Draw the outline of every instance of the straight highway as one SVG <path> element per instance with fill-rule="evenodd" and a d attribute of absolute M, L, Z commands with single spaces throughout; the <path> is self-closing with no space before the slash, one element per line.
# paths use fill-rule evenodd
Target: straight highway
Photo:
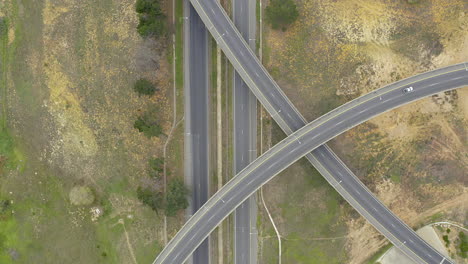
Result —
<path fill-rule="evenodd" d="M 209 119 L 208 106 L 208 43 L 207 45 L 208 36 L 206 28 L 199 16 L 190 3 L 186 0 L 184 4 L 185 19 L 184 28 L 185 39 L 184 44 L 185 61 L 184 62 L 184 68 L 185 114 L 185 136 L 185 176 L 186 182 L 191 188 L 191 196 L 190 205 L 187 212 L 188 217 L 195 213 L 207 200 L 209 196 L 209 136 L 208 123 Z M 192 260 L 192 264 L 208 264 L 210 260 L 209 249 L 209 242 L 206 238 L 200 245 L 197 250 L 193 253 Z"/>
<path fill-rule="evenodd" d="M 379 114 L 399 106 L 430 95 L 435 93 L 468 85 L 468 68 L 463 64 L 458 64 L 403 80 L 360 97 L 320 117 L 292 134 L 255 160 L 214 195 L 208 201 L 182 228 L 156 259 L 154 263 L 182 263 L 199 244 L 222 220 L 261 186 L 290 165 L 316 148 L 345 131 Z M 395 246 L 401 249 L 418 263 L 452 263 L 447 258 L 439 253 L 422 240 L 407 226 L 389 211 L 382 209 L 383 205 L 374 203 L 365 196 L 353 193 L 361 188 L 360 182 L 356 183 L 352 179 L 340 178 L 335 182 L 330 183 L 337 189 L 344 189 L 357 199 L 356 204 L 365 208 L 368 214 L 366 218 L 377 220 L 373 224 L 389 238 Z M 415 90 L 410 93 L 403 93 L 403 89 L 410 86 Z"/>
<path fill-rule="evenodd" d="M 256 158 L 257 154 L 256 150 L 257 124 L 257 101 L 255 96 L 236 71 L 233 78 L 234 136 L 233 135 L 234 157 L 234 176 Z M 241 264 L 257 263 L 257 210 L 255 194 L 240 205 L 234 213 L 234 263 Z M 241 33 L 244 39 L 248 42 L 251 49 L 255 49 L 255 30 L 256 26 L 255 13 L 256 0 L 232 0 L 233 22 Z"/>

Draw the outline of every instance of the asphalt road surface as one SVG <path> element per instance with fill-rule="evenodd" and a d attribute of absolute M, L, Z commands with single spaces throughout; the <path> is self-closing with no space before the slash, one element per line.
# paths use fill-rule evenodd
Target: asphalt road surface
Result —
<path fill-rule="evenodd" d="M 242 40 L 241 36 L 223 10 L 216 1 L 209 0 L 201 2 L 197 0 L 192 0 L 205 23 L 233 65 L 275 120 L 286 133 L 289 134 L 306 124 L 304 119 L 290 102 L 257 59 L 248 47 L 246 42 Z M 306 157 L 322 174 L 330 183 L 341 176 L 336 173 L 339 171 L 344 171 L 351 178 L 356 181 L 361 185 L 361 189 L 354 193 L 363 196 L 367 196 L 367 200 L 374 200 L 377 204 L 379 202 L 365 186 L 361 184 L 357 178 L 346 166 L 326 145 L 317 149 Z M 369 208 L 365 208 L 356 203 L 358 199 L 346 190 L 341 188 L 335 188 L 356 210 L 379 229 L 379 223 L 368 214 Z M 393 242 L 390 234 L 385 235 Z M 381 232 L 385 234 L 386 230 L 381 228 Z M 400 247 L 405 248 L 405 243 Z M 384 206 L 382 210 L 388 210 Z"/>
<path fill-rule="evenodd" d="M 186 26 L 184 47 L 186 56 L 184 73 L 186 73 L 185 80 L 186 108 L 185 127 L 186 138 L 185 145 L 186 150 L 185 153 L 185 175 L 186 181 L 190 187 L 192 197 L 188 211 L 189 217 L 197 211 L 207 200 L 209 196 L 209 185 L 208 181 L 209 173 L 209 155 L 208 106 L 208 46 L 207 44 L 208 36 L 206 28 L 199 16 L 187 0 L 185 4 Z M 209 242 L 206 238 L 194 252 L 192 258 L 192 264 L 208 264 L 210 259 L 209 256 Z"/>
<path fill-rule="evenodd" d="M 255 96 L 243 81 L 239 74 L 235 73 L 233 78 L 234 86 L 233 90 L 234 94 L 233 98 L 234 114 L 234 176 L 257 157 L 256 147 L 257 127 L 257 111 L 256 107 L 257 101 Z M 241 264 L 257 263 L 257 236 L 258 234 L 256 226 L 257 221 L 257 211 L 255 195 L 253 195 L 240 205 L 234 213 L 234 263 Z M 250 43 L 250 48 L 255 49 L 255 30 L 256 26 L 255 11 L 256 4 L 255 0 L 233 0 L 233 21 L 245 40 Z"/>
<path fill-rule="evenodd" d="M 239 205 L 263 185 L 280 172 L 299 159 L 336 136 L 377 115 L 399 106 L 435 93 L 468 85 L 468 69 L 463 63 L 403 80 L 360 97 L 320 117 L 292 134 L 265 153 L 248 166 L 208 200 L 206 204 L 189 220 L 169 243 L 153 263 L 182 263 L 213 229 Z M 343 189 L 357 199 L 356 203 L 351 205 L 366 208 L 367 218 L 377 220 L 373 224 L 397 246 L 401 249 L 418 263 L 452 263 L 423 241 L 408 227 L 389 211 L 381 209 L 382 205 L 372 200 L 368 200 L 367 196 L 353 193 L 363 188 L 360 183 L 348 178 L 343 177 L 331 183 L 336 189 Z M 413 86 L 414 91 L 410 93 L 403 93 L 403 88 Z"/>

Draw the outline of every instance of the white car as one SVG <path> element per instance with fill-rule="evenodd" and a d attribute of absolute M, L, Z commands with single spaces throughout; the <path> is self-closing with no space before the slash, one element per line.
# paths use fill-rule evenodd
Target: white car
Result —
<path fill-rule="evenodd" d="M 413 92 L 413 87 L 408 87 L 403 89 L 403 93 L 409 93 Z"/>

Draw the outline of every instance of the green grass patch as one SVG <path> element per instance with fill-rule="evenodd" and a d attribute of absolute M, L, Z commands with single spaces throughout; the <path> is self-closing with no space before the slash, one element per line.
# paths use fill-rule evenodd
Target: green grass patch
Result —
<path fill-rule="evenodd" d="M 400 175 L 396 174 L 392 174 L 390 178 L 393 182 L 398 183 L 402 182 L 401 181 L 401 179 Z"/>
<path fill-rule="evenodd" d="M 0 128 L 0 173 L 8 170 L 15 169 L 23 170 L 25 162 L 25 158 L 23 154 L 19 149 L 14 143 L 14 140 L 7 128 L 3 127 L 4 128 Z"/>
<path fill-rule="evenodd" d="M 435 214 L 430 216 L 428 220 L 428 222 L 435 222 L 444 218 L 445 214 L 443 212 L 439 212 Z"/>
<path fill-rule="evenodd" d="M 210 36 L 211 56 L 211 80 L 211 87 L 213 87 L 216 89 L 212 89 L 215 95 L 216 95 L 217 79 L 217 46 L 215 40 L 211 37 Z"/>
<path fill-rule="evenodd" d="M 343 237 L 347 232 L 343 217 L 346 204 L 338 193 L 332 188 L 315 168 L 305 159 L 301 159 L 272 180 L 269 184 L 274 186 L 275 192 L 263 192 L 272 214 L 281 219 L 283 224 L 281 229 L 283 240 L 283 262 L 288 263 L 346 263 L 346 252 L 342 250 L 346 241 Z M 273 127 L 273 145 L 285 135 L 275 123 Z M 266 254 L 278 254 L 264 244 L 263 261 L 269 261 L 275 258 Z M 264 223 L 264 227 L 259 228 L 264 236 L 276 236 L 268 224 Z M 330 238 L 325 240 L 317 240 L 317 238 Z M 273 203 L 270 199 L 277 201 Z"/>
<path fill-rule="evenodd" d="M 184 22 L 183 13 L 183 0 L 176 0 L 175 9 L 175 53 L 176 75 L 176 87 L 181 90 L 183 90 L 183 80 L 184 76 L 183 65 L 183 26 Z"/>

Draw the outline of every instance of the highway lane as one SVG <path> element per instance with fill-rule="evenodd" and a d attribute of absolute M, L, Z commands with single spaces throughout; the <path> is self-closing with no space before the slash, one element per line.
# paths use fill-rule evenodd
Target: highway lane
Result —
<path fill-rule="evenodd" d="M 184 226 L 153 263 L 182 263 L 185 259 L 201 241 L 205 237 L 232 211 L 263 184 L 297 160 L 332 138 L 357 125 L 381 113 L 401 105 L 438 92 L 468 85 L 468 72 L 465 66 L 462 64 L 419 75 L 414 78 L 401 81 L 360 97 L 322 116 L 286 138 L 257 159 L 230 181 L 205 204 Z M 383 214 L 372 214 L 378 223 L 391 224 L 385 227 L 392 235 L 388 238 L 401 249 L 410 249 L 408 254 L 419 263 L 451 263 L 425 243 L 418 243 L 419 237 L 401 222 L 392 220 L 395 216 L 388 211 Z M 353 186 L 343 179 L 332 184 L 336 189 L 345 188 L 353 191 Z M 409 94 L 402 93 L 402 89 L 409 85 L 414 86 L 414 92 Z M 358 201 L 365 207 L 370 206 L 366 200 Z M 431 252 L 420 255 L 413 252 Z"/>
<path fill-rule="evenodd" d="M 298 112 L 254 55 L 233 25 L 218 2 L 210 0 L 202 1 L 192 0 L 197 10 L 220 46 L 236 69 L 244 79 L 260 101 L 287 135 L 291 133 L 306 124 L 305 120 Z M 355 209 L 369 221 L 374 222 L 376 220 L 370 216 L 368 212 L 370 208 L 363 208 L 352 195 L 358 194 L 375 203 L 380 204 L 376 197 L 369 191 L 334 153 L 326 145 L 313 151 L 307 158 L 321 173 L 330 184 L 342 176 L 337 171 L 345 171 L 348 177 L 356 181 L 355 187 L 360 189 L 355 192 L 349 192 L 342 188 L 335 188 Z M 383 233 L 387 232 L 384 227 L 380 227 L 379 223 L 373 223 L 378 228 Z M 381 207 L 382 212 L 375 212 L 375 214 L 382 214 L 389 210 L 385 207 Z M 385 236 L 391 238 L 391 233 Z"/>
<path fill-rule="evenodd" d="M 189 217 L 199 209 L 207 200 L 209 196 L 209 135 L 208 124 L 209 120 L 208 105 L 208 36 L 206 28 L 199 16 L 190 3 L 186 0 L 184 12 L 186 16 L 184 50 L 186 59 L 184 64 L 185 80 L 185 113 L 186 111 L 185 126 L 186 139 L 185 144 L 186 152 L 185 161 L 186 173 L 185 178 L 190 187 L 192 196 L 189 208 L 187 214 Z M 208 264 L 210 259 L 209 250 L 209 242 L 207 238 L 194 252 L 192 258 L 192 264 Z"/>
<path fill-rule="evenodd" d="M 236 72 L 233 77 L 233 90 L 234 134 L 233 140 L 234 152 L 234 176 L 252 161 L 256 158 L 257 117 L 256 98 L 242 79 Z M 257 263 L 257 231 L 256 227 L 257 213 L 257 209 L 255 195 L 253 195 L 240 205 L 234 213 L 234 263 L 241 264 Z M 245 40 L 250 43 L 250 48 L 255 49 L 255 29 L 256 25 L 255 14 L 255 0 L 233 0 L 233 22 L 241 33 Z"/>

